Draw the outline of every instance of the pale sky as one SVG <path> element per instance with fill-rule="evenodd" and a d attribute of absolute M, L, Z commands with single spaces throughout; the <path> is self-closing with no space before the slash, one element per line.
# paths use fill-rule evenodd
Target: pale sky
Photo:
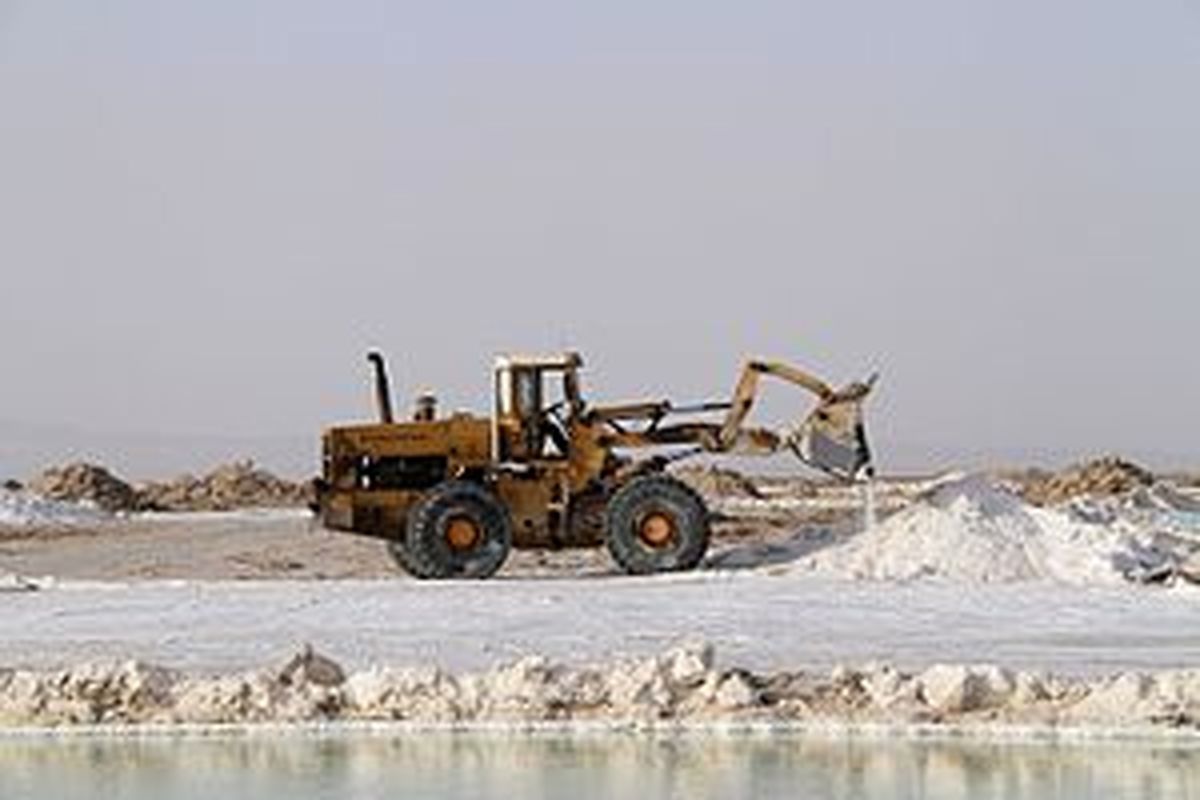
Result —
<path fill-rule="evenodd" d="M 321 425 L 371 416 L 363 352 L 374 344 L 391 354 L 402 409 L 418 388 L 436 387 L 446 406 L 485 410 L 493 353 L 578 348 L 589 362 L 584 385 L 597 400 L 704 399 L 728 394 L 741 359 L 753 355 L 787 359 L 838 382 L 884 371 L 869 417 L 882 465 L 931 466 L 947 459 L 1064 458 L 1114 451 L 1162 464 L 1200 463 L 1200 5 L 1193 0 L 938 0 L 837 2 L 401 2 L 0 0 L 0 421 L 24 440 L 20 454 L 0 446 L 0 474 L 58 457 L 66 428 L 95 443 L 94 455 L 138 472 L 188 465 L 198 454 L 139 455 L 121 449 L 122 436 L 288 442 L 276 462 L 305 465 Z M 808 397 L 774 387 L 757 421 L 779 422 L 807 408 Z"/>

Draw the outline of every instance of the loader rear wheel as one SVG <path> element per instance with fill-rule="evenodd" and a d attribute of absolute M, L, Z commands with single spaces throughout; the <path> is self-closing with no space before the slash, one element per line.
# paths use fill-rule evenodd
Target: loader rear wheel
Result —
<path fill-rule="evenodd" d="M 409 513 L 403 544 L 397 543 L 392 555 L 415 577 L 430 579 L 478 579 L 490 577 L 502 566 L 511 549 L 511 523 L 506 509 L 486 487 L 466 481 L 448 481 L 432 489 Z"/>
<path fill-rule="evenodd" d="M 708 512 L 701 497 L 687 485 L 667 475 L 656 474 L 635 478 L 617 491 L 609 502 L 606 514 L 606 536 L 608 548 L 614 559 L 629 574 L 642 574 L 693 569 L 699 564 L 707 549 L 710 537 Z"/>

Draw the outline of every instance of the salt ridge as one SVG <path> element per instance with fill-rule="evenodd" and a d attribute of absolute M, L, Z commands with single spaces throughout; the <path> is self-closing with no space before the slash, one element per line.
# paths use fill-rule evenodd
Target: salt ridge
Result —
<path fill-rule="evenodd" d="M 575 668 L 533 655 L 477 673 L 452 673 L 433 666 L 403 668 L 377 667 L 349 673 L 331 659 L 305 647 L 280 668 L 199 677 L 143 662 L 87 663 L 56 671 L 0 670 L 0 728 L 157 725 L 166 726 L 390 721 L 463 727 L 542 724 L 659 727 L 704 724 L 827 724 L 921 726 L 950 729 L 974 725 L 992 729 L 1157 730 L 1200 736 L 1200 669 L 1117 673 L 1096 678 L 1070 678 L 985 665 L 939 664 L 909 673 L 884 663 L 835 667 L 828 672 L 784 671 L 757 674 L 739 667 L 716 667 L 712 645 L 698 641 L 643 659 Z"/>

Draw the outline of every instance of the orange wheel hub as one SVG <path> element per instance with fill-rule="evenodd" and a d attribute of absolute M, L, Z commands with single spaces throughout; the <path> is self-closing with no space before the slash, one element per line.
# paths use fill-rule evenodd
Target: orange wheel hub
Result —
<path fill-rule="evenodd" d="M 480 538 L 480 529 L 474 521 L 465 517 L 454 517 L 448 524 L 445 533 L 446 540 L 452 549 L 460 551 L 469 550 L 477 544 Z"/>
<path fill-rule="evenodd" d="M 644 517 L 640 524 L 638 533 L 643 542 L 654 548 L 661 548 L 669 544 L 676 534 L 676 527 L 673 519 L 666 514 L 655 512 Z"/>

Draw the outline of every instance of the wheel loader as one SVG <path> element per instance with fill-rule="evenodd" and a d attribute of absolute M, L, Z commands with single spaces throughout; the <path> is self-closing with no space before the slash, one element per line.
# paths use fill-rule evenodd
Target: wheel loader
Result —
<path fill-rule="evenodd" d="M 701 453 L 768 455 L 788 449 L 806 464 L 848 481 L 869 478 L 873 469 L 863 421 L 862 403 L 872 390 L 876 376 L 836 389 L 806 372 L 779 362 L 752 360 L 744 365 L 730 400 L 676 406 L 666 399 L 611 405 L 591 404 L 583 395 L 579 378 L 583 362 L 577 353 L 499 356 L 494 363 L 492 412 L 487 417 L 461 412 L 440 416 L 434 395 L 418 395 L 410 420 L 396 420 L 384 356 L 370 352 L 379 422 L 331 427 L 322 436 L 322 476 L 316 480 L 315 511 L 326 528 L 383 538 L 396 563 L 421 579 L 487 578 L 501 567 L 512 548 L 607 547 L 613 559 L 626 573 L 639 574 L 692 569 L 702 561 L 710 540 L 709 513 L 701 496 L 665 470 L 670 463 Z M 795 428 L 783 433 L 744 425 L 755 401 L 761 377 L 781 378 L 814 394 L 817 405 Z"/>

